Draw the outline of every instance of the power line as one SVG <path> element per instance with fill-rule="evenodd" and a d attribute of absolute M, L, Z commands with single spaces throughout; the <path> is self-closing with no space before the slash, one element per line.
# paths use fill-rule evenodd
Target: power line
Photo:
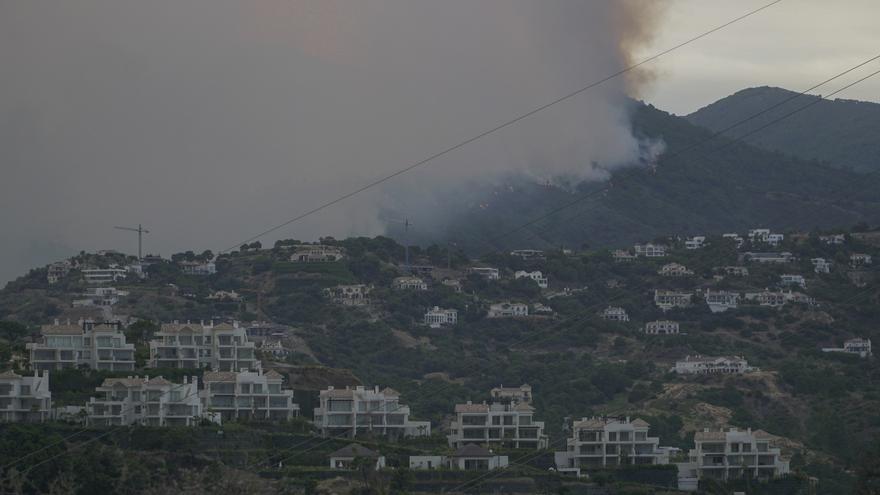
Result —
<path fill-rule="evenodd" d="M 779 3 L 784 0 L 776 0 L 748 12 L 727 22 L 633 64 L 554 100 L 533 109 L 501 124 L 491 128 L 399 170 L 389 175 L 384 176 L 354 190 L 300 214 L 280 224 L 276 225 L 230 247 L 220 251 L 220 253 L 228 252 L 243 244 L 249 243 L 271 233 L 359 194 L 365 191 L 468 145 L 487 136 L 495 133 L 546 109 L 575 97 L 587 91 L 661 57 L 751 16 Z"/>

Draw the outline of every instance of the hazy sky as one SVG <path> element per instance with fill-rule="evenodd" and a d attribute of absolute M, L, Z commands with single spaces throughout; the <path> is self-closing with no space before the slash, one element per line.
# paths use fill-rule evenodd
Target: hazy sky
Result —
<path fill-rule="evenodd" d="M 135 237 L 111 227 L 143 223 L 154 232 L 145 238 L 145 251 L 167 255 L 183 249 L 225 249 L 264 229 L 616 71 L 640 57 L 687 39 L 764 3 L 757 1 L 680 0 L 670 3 L 653 0 L 67 0 L 0 0 L 0 284 L 34 267 L 82 250 L 111 249 L 136 252 Z M 592 160 L 609 167 L 633 162 L 647 147 L 629 134 L 624 98 L 627 91 L 674 113 L 686 113 L 747 86 L 768 85 L 801 89 L 879 51 L 874 23 L 880 18 L 880 0 L 785 0 L 780 4 L 652 63 L 649 69 L 610 82 L 539 115 L 268 237 L 313 239 L 320 235 L 376 234 L 383 230 L 380 210 L 405 211 L 424 227 L 429 217 L 443 215 L 444 203 L 461 185 L 514 173 L 585 180 L 593 178 Z M 845 93 L 846 98 L 878 99 L 880 78 Z"/>

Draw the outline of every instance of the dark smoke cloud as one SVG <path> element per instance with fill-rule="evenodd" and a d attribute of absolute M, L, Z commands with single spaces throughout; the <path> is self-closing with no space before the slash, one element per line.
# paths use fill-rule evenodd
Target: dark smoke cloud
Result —
<path fill-rule="evenodd" d="M 111 248 L 134 252 L 135 236 L 112 230 L 112 226 L 143 223 L 152 229 L 145 250 L 165 254 L 184 249 L 224 249 L 268 227 L 626 66 L 631 52 L 652 36 L 661 10 L 656 1 L 508 0 L 251 0 L 76 0 L 64 1 L 0 1 L 0 163 L 3 169 L 0 184 L 0 282 L 73 251 Z M 589 163 L 598 162 L 608 169 L 634 162 L 640 145 L 631 134 L 623 100 L 645 81 L 641 71 L 613 81 L 423 167 L 392 182 L 275 233 L 263 242 L 284 236 L 308 239 L 323 235 L 375 234 L 383 231 L 382 211 L 440 219 L 443 210 L 431 197 L 512 174 L 548 179 L 590 180 L 598 177 Z"/>

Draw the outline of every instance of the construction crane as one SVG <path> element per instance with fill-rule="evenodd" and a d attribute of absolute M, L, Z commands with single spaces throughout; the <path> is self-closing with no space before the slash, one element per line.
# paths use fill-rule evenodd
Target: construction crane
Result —
<path fill-rule="evenodd" d="M 143 234 L 147 234 L 151 232 L 143 228 L 140 223 L 137 228 L 117 226 L 114 227 L 115 229 L 129 231 L 138 233 L 138 261 L 142 260 L 142 238 Z"/>

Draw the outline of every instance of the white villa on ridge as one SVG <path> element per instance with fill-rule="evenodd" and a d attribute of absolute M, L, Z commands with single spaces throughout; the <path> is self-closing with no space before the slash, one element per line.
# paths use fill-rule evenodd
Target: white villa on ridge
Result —
<path fill-rule="evenodd" d="M 424 324 L 432 328 L 439 328 L 443 326 L 455 325 L 457 322 L 457 317 L 458 313 L 456 309 L 443 309 L 436 306 L 426 312 L 424 319 Z"/>
<path fill-rule="evenodd" d="M 205 372 L 203 376 L 204 388 L 200 393 L 203 406 L 206 411 L 219 414 L 223 421 L 234 420 L 254 420 L 287 421 L 299 415 L 299 405 L 293 402 L 293 390 L 283 389 L 283 376 L 272 369 L 265 373 L 246 371 L 235 372 L 227 371 Z"/>
<path fill-rule="evenodd" d="M 528 278 L 532 280 L 537 283 L 540 288 L 545 289 L 548 287 L 548 281 L 547 277 L 543 275 L 541 271 L 536 271 L 528 272 L 520 270 L 514 273 L 515 279 Z"/>
<path fill-rule="evenodd" d="M 51 392 L 49 385 L 49 371 L 45 370 L 41 373 L 36 370 L 32 376 L 25 376 L 19 375 L 12 371 L 6 371 L 0 374 L 0 422 L 37 423 L 45 422 L 50 419 L 52 408 Z"/>
<path fill-rule="evenodd" d="M 858 355 L 859 357 L 864 358 L 872 356 L 871 340 L 866 338 L 854 338 L 854 339 L 845 340 L 843 348 L 822 348 L 822 352 L 840 352 Z"/>
<path fill-rule="evenodd" d="M 687 250 L 692 250 L 701 249 L 705 244 L 706 240 L 706 236 L 694 236 L 686 239 L 684 245 Z"/>
<path fill-rule="evenodd" d="M 774 234 L 768 229 L 752 229 L 748 231 L 748 237 L 751 243 L 765 243 L 775 247 L 779 245 L 784 239 L 784 234 Z"/>
<path fill-rule="evenodd" d="M 532 387 L 526 383 L 518 387 L 505 387 L 502 385 L 498 387 L 495 387 L 490 390 L 490 395 L 493 401 L 506 402 L 529 403 L 532 401 Z"/>
<path fill-rule="evenodd" d="M 428 289 L 427 283 L 422 278 L 411 276 L 401 276 L 394 279 L 392 283 L 392 288 L 396 290 L 409 290 L 424 291 Z"/>
<path fill-rule="evenodd" d="M 195 261 L 181 261 L 177 263 L 183 272 L 188 275 L 201 276 L 209 276 L 217 273 L 215 261 L 208 260 L 203 262 Z"/>
<path fill-rule="evenodd" d="M 630 318 L 624 308 L 618 307 L 609 306 L 602 311 L 599 315 L 603 320 L 611 321 L 628 322 Z"/>
<path fill-rule="evenodd" d="M 293 251 L 289 258 L 290 261 L 301 263 L 317 263 L 336 262 L 345 258 L 345 251 L 343 247 L 320 244 L 298 244 L 290 247 Z"/>
<path fill-rule="evenodd" d="M 96 390 L 98 396 L 91 398 L 86 407 L 88 424 L 95 426 L 118 426 L 138 424 L 152 426 L 195 426 L 203 416 L 202 406 L 198 393 L 198 378 L 194 376 L 190 378 L 183 377 L 183 384 L 174 384 L 161 377 L 150 378 L 148 377 L 130 376 L 126 378 L 106 378 Z"/>
<path fill-rule="evenodd" d="M 351 285 L 339 285 L 323 289 L 323 294 L 334 302 L 346 306 L 364 306 L 370 304 L 369 294 L 372 292 L 373 287 L 362 284 L 355 284 Z"/>
<path fill-rule="evenodd" d="M 484 279 L 489 281 L 498 280 L 500 279 L 500 274 L 499 269 L 490 267 L 473 267 L 468 269 L 468 272 L 474 274 L 478 275 Z"/>
<path fill-rule="evenodd" d="M 755 370 L 750 367 L 745 359 L 741 357 L 705 357 L 697 355 L 698 356 L 688 356 L 683 360 L 677 361 L 671 371 L 680 374 L 741 374 Z"/>
<path fill-rule="evenodd" d="M 634 249 L 636 256 L 641 256 L 649 258 L 660 257 L 665 257 L 667 253 L 667 246 L 650 243 L 645 244 L 635 244 Z"/>
<path fill-rule="evenodd" d="M 673 277 L 679 277 L 690 276 L 695 273 L 691 270 L 687 269 L 686 266 L 682 265 L 678 263 L 668 263 L 661 267 L 661 268 L 657 273 L 662 276 Z"/>
<path fill-rule="evenodd" d="M 573 423 L 570 437 L 566 439 L 566 450 L 555 452 L 554 459 L 558 471 L 580 475 L 582 470 L 603 469 L 609 466 L 631 465 L 660 465 L 669 463 L 671 449 L 659 446 L 660 438 L 648 436 L 650 424 L 641 419 L 598 417 L 583 418 Z"/>
<path fill-rule="evenodd" d="M 529 315 L 529 308 L 528 304 L 522 303 L 501 302 L 490 305 L 487 316 L 489 318 L 525 317 Z"/>
<path fill-rule="evenodd" d="M 676 335 L 680 333 L 680 326 L 678 322 L 667 320 L 660 320 L 646 323 L 645 328 L 645 334 L 650 335 Z"/>
<path fill-rule="evenodd" d="M 691 305 L 692 292 L 683 292 L 668 290 L 655 289 L 654 294 L 654 301 L 657 307 L 665 311 L 675 308 L 685 308 Z"/>
<path fill-rule="evenodd" d="M 726 481 L 746 478 L 766 481 L 790 473 L 789 461 L 782 458 L 780 449 L 772 446 L 775 437 L 762 430 L 739 430 L 735 427 L 726 430 L 712 431 L 705 429 L 694 434 L 695 448 L 688 451 L 688 462 L 678 463 L 679 475 L 679 489 L 687 489 L 696 490 L 698 480 L 711 479 Z"/>
<path fill-rule="evenodd" d="M 736 309 L 738 306 L 738 302 L 740 297 L 739 293 L 723 291 L 707 291 L 705 294 L 705 300 L 711 312 L 715 313 L 724 312 L 730 309 Z"/>
<path fill-rule="evenodd" d="M 217 324 L 200 322 L 196 324 L 175 322 L 168 324 L 162 324 L 154 339 L 149 342 L 150 356 L 149 366 L 153 368 L 209 368 L 216 371 L 239 371 L 243 369 L 258 370 L 262 366 L 255 354 L 255 344 L 249 340 L 246 329 L 234 321 L 232 325 L 225 323 Z"/>
<path fill-rule="evenodd" d="M 114 265 L 109 268 L 89 268 L 81 270 L 82 275 L 85 282 L 92 285 L 114 283 L 127 277 L 127 270 L 118 267 Z"/>
<path fill-rule="evenodd" d="M 130 371 L 135 369 L 134 344 L 127 343 L 119 322 L 98 323 L 88 320 L 81 320 L 78 325 L 61 324 L 56 320 L 54 325 L 42 325 L 40 342 L 26 344 L 32 368 L 39 371 L 75 368 L 84 365 L 92 369 L 112 371 Z"/>
<path fill-rule="evenodd" d="M 320 392 L 320 406 L 314 409 L 314 426 L 319 429 L 324 437 L 334 437 L 345 436 L 353 438 L 360 432 L 370 432 L 391 438 L 417 437 L 430 436 L 431 428 L 429 421 L 410 421 L 410 407 L 400 403 L 400 394 L 389 387 L 380 391 L 379 387 L 367 388 L 360 386 L 353 388 L 337 389 L 332 386 Z"/>

